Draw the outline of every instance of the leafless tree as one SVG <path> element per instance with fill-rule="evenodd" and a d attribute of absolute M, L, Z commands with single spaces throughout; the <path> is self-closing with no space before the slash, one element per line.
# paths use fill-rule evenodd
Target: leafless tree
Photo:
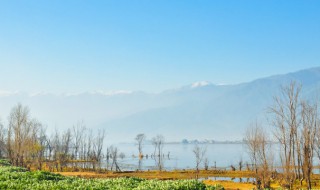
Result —
<path fill-rule="evenodd" d="M 302 184 L 303 179 L 311 189 L 311 176 L 313 165 L 312 166 L 314 153 L 320 146 L 320 141 L 318 141 L 318 135 L 320 138 L 319 127 L 319 120 L 317 104 L 312 104 L 300 98 L 302 86 L 292 81 L 289 86 L 282 87 L 280 96 L 274 98 L 275 105 L 270 109 L 274 116 L 272 123 L 275 128 L 275 136 L 280 144 L 280 153 L 283 172 L 283 186 L 290 189 L 293 189 L 293 184 L 298 178 Z"/>
<path fill-rule="evenodd" d="M 88 137 L 89 135 L 88 130 L 84 130 L 84 133 L 82 135 L 82 139 L 79 144 L 79 159 L 81 160 L 82 164 L 82 168 L 87 168 L 88 166 L 88 161 L 89 161 L 87 153 L 89 151 L 87 150 L 88 144 Z"/>
<path fill-rule="evenodd" d="M 135 138 L 136 143 L 138 147 L 139 154 L 139 158 L 140 160 L 143 156 L 142 147 L 143 149 L 143 144 L 145 140 L 146 137 L 145 134 L 138 134 Z"/>
<path fill-rule="evenodd" d="M 67 164 L 70 159 L 70 153 L 71 141 L 72 141 L 71 137 L 71 133 L 70 129 L 69 129 L 62 134 L 60 134 L 56 129 L 56 131 L 54 139 L 54 157 L 56 164 L 56 170 L 59 171 L 63 171 L 63 169 Z"/>
<path fill-rule="evenodd" d="M 87 140 L 86 145 L 86 151 L 85 153 L 87 162 L 92 162 L 93 160 L 93 135 L 92 130 L 88 130 Z M 92 167 L 94 167 L 93 164 Z"/>
<path fill-rule="evenodd" d="M 238 163 L 239 167 L 239 171 L 242 171 L 243 167 L 243 159 L 241 158 Z"/>
<path fill-rule="evenodd" d="M 248 151 L 249 154 L 254 168 L 256 181 L 257 189 L 266 188 L 270 188 L 270 181 L 272 168 L 272 158 L 268 157 L 271 155 L 270 150 L 270 143 L 268 143 L 268 138 L 267 134 L 261 126 L 256 122 L 254 126 L 253 124 L 250 128 L 247 129 L 245 139 Z"/>
<path fill-rule="evenodd" d="M 102 152 L 105 135 L 105 130 L 99 130 L 95 136 L 91 130 L 86 130 L 83 122 L 80 122 L 72 128 L 62 132 L 56 130 L 49 138 L 46 133 L 46 128 L 37 120 L 32 118 L 28 107 L 21 104 L 18 104 L 13 107 L 8 118 L 9 123 L 7 127 L 4 127 L 0 121 L 0 158 L 5 157 L 9 159 L 13 165 L 26 167 L 29 168 L 33 167 L 42 170 L 44 161 L 50 171 L 61 171 L 75 163 L 81 162 L 83 163 L 82 167 L 87 168 L 92 166 L 94 170 L 98 166 L 101 170 L 101 163 L 103 156 Z M 113 149 L 113 154 L 117 154 L 117 149 Z M 116 170 L 119 170 L 118 165 Z"/>
<path fill-rule="evenodd" d="M 45 160 L 45 150 L 48 145 L 47 142 L 46 128 L 41 125 L 41 123 L 38 123 L 38 128 L 39 126 L 38 132 L 39 130 L 38 134 L 34 134 L 35 139 L 33 140 L 37 141 L 35 143 L 35 153 L 37 162 L 37 166 L 38 170 L 40 170 L 42 169 L 42 165 Z"/>
<path fill-rule="evenodd" d="M 118 148 L 113 146 L 111 146 L 109 147 L 110 155 L 110 156 L 112 160 L 111 169 L 112 171 L 114 166 L 116 169 L 116 171 L 121 171 L 120 167 L 119 167 L 117 159 L 118 159 Z"/>
<path fill-rule="evenodd" d="M 154 157 L 158 170 L 162 171 L 163 167 L 163 151 L 164 141 L 164 137 L 161 135 L 157 135 L 156 137 L 152 138 L 152 143 L 154 147 Z"/>
<path fill-rule="evenodd" d="M 209 169 L 209 161 L 207 157 L 205 158 L 203 164 L 204 162 L 204 169 L 207 170 Z"/>
<path fill-rule="evenodd" d="M 52 173 L 54 170 L 54 166 L 53 166 L 55 159 L 54 161 L 55 155 L 54 153 L 55 149 L 55 134 L 51 134 L 51 136 L 46 138 L 47 142 L 46 143 L 46 157 L 47 163 L 46 163 L 49 168 L 49 169 Z"/>
<path fill-rule="evenodd" d="M 6 146 L 8 157 L 13 164 L 19 166 L 30 167 L 36 155 L 44 153 L 42 147 L 39 140 L 39 132 L 42 126 L 40 122 L 35 119 L 31 119 L 28 107 L 22 106 L 22 104 L 18 104 L 13 107 L 9 116 L 9 123 L 7 135 L 7 142 Z"/>
<path fill-rule="evenodd" d="M 319 128 L 318 120 L 317 105 L 311 105 L 306 102 L 302 102 L 302 133 L 300 143 L 301 143 L 303 168 L 303 176 L 305 179 L 309 190 L 310 189 L 312 188 L 311 180 L 311 176 L 313 167 L 313 159 L 315 147 L 316 139 L 316 134 L 318 134 Z"/>
<path fill-rule="evenodd" d="M 101 169 L 101 163 L 103 155 L 102 152 L 103 146 L 105 135 L 105 130 L 98 130 L 98 133 L 94 141 L 93 142 L 93 149 L 92 153 L 93 155 L 93 162 L 94 164 L 98 164 L 99 170 Z M 94 168 L 95 170 L 95 167 Z"/>
<path fill-rule="evenodd" d="M 275 128 L 275 136 L 280 144 L 281 152 L 281 161 L 283 170 L 283 186 L 292 189 L 293 182 L 298 178 L 302 178 L 301 173 L 302 169 L 301 150 L 299 131 L 299 127 L 301 126 L 300 103 L 300 99 L 301 85 L 296 84 L 295 82 L 291 82 L 290 85 L 281 88 L 281 95 L 274 98 L 275 105 L 270 108 L 271 112 L 274 116 L 272 120 L 272 124 Z"/>
<path fill-rule="evenodd" d="M 139 134 L 135 137 L 136 144 L 138 147 L 139 154 L 138 158 L 139 156 L 138 165 L 138 170 L 141 170 L 142 164 L 142 159 L 144 155 L 143 154 L 142 147 L 143 149 L 143 144 L 146 138 L 145 134 L 141 134 L 143 133 Z"/>
<path fill-rule="evenodd" d="M 110 147 L 107 147 L 106 154 L 106 169 L 108 170 L 110 165 L 111 155 L 110 151 Z"/>
<path fill-rule="evenodd" d="M 73 159 L 75 160 L 79 160 L 80 158 L 80 147 L 83 142 L 83 137 L 85 134 L 86 127 L 84 122 L 83 121 L 79 121 L 76 125 L 73 126 L 73 131 L 72 129 L 73 135 Z M 78 166 L 77 162 L 76 161 L 75 164 L 76 170 Z"/>
<path fill-rule="evenodd" d="M 250 157 L 254 172 L 257 174 L 258 170 L 258 152 L 259 148 L 258 137 L 259 127 L 257 121 L 256 123 L 251 125 L 247 130 L 245 135 L 245 139 L 246 145 L 248 151 L 249 157 Z"/>
<path fill-rule="evenodd" d="M 23 147 L 25 144 L 26 139 L 24 138 L 28 135 L 29 135 L 30 131 L 28 123 L 29 117 L 29 108 L 25 107 L 24 107 L 20 104 L 18 104 L 18 105 L 12 108 L 9 118 L 8 136 L 7 149 L 9 158 L 14 165 L 20 166 L 24 166 L 23 153 L 24 152 Z"/>
<path fill-rule="evenodd" d="M 196 143 L 193 149 L 193 152 L 195 156 L 196 166 L 196 179 L 198 179 L 199 173 L 199 169 L 200 165 L 203 161 L 206 153 L 206 148 L 204 147 L 202 147 L 197 144 Z"/>
<path fill-rule="evenodd" d="M 6 129 L 2 123 L 0 119 L 0 158 L 4 158 L 4 157 L 6 154 Z"/>

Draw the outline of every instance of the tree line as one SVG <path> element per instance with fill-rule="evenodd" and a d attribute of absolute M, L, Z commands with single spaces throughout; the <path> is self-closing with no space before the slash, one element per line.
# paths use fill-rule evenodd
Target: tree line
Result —
<path fill-rule="evenodd" d="M 320 160 L 320 119 L 318 111 L 318 104 L 316 99 L 312 100 L 307 100 L 302 97 L 302 86 L 293 81 L 289 85 L 281 87 L 281 93 L 274 97 L 274 105 L 269 108 L 269 121 L 271 129 L 266 128 L 257 122 L 247 129 L 245 139 L 257 181 L 257 188 L 270 188 L 270 184 L 271 180 L 276 180 L 280 182 L 281 186 L 288 189 L 292 189 L 295 183 L 306 184 L 309 189 L 313 188 L 311 178 L 315 154 Z M 275 154 L 280 158 L 280 166 L 275 164 Z M 280 150 L 274 150 L 278 146 Z M 278 144 L 271 143 L 271 141 L 275 142 Z"/>
<path fill-rule="evenodd" d="M 0 120 L 0 158 L 7 158 L 13 165 L 40 170 L 45 169 L 52 171 L 63 171 L 67 169 L 74 171 L 78 171 L 82 169 L 97 171 L 101 171 L 101 169 L 121 171 L 118 160 L 120 158 L 124 158 L 125 154 L 120 152 L 116 146 L 111 146 L 105 147 L 104 143 L 106 135 L 104 130 L 93 131 L 85 126 L 84 122 L 79 122 L 71 128 L 61 131 L 56 129 L 50 136 L 46 132 L 46 126 L 31 116 L 29 108 L 19 103 L 11 109 L 8 119 L 8 124 L 6 127 Z M 155 165 L 158 170 L 163 170 L 163 161 L 165 156 L 163 150 L 165 142 L 163 135 L 156 135 L 151 141 L 155 151 L 149 156 L 155 160 Z M 142 150 L 146 137 L 144 134 L 138 134 L 135 139 L 138 149 L 139 165 L 138 170 L 141 170 L 143 157 L 149 155 L 143 154 Z M 166 156 L 169 157 L 170 152 Z"/>
<path fill-rule="evenodd" d="M 100 130 L 94 134 L 93 131 L 86 128 L 83 122 L 80 122 L 72 127 L 64 131 L 57 130 L 49 136 L 46 133 L 46 127 L 37 120 L 31 116 L 29 108 L 19 103 L 11 109 L 8 119 L 8 126 L 5 126 L 0 122 L 0 158 L 8 158 L 13 165 L 29 168 L 44 169 L 48 169 L 51 171 L 61 171 L 66 167 L 70 167 L 76 169 L 79 167 L 96 169 L 97 168 L 101 168 L 101 163 L 103 156 L 103 145 L 105 137 L 105 130 Z M 113 149 L 109 155 L 114 151 Z"/>

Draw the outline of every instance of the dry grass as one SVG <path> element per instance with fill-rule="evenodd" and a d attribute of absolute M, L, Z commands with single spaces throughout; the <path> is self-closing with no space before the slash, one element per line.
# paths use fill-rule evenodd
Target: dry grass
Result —
<path fill-rule="evenodd" d="M 212 185 L 219 184 L 223 186 L 226 190 L 244 190 L 253 189 L 255 186 L 251 183 L 238 183 L 230 181 L 217 181 L 209 180 L 205 180 L 204 183 L 208 185 Z"/>
<path fill-rule="evenodd" d="M 204 183 L 210 185 L 220 184 L 221 185 L 227 190 L 248 190 L 256 188 L 254 187 L 256 186 L 251 183 L 238 182 L 228 181 L 221 181 L 205 180 Z M 280 187 L 278 184 L 271 184 L 271 188 L 276 189 Z"/>
<path fill-rule="evenodd" d="M 102 173 L 92 172 L 55 172 L 58 173 L 68 176 L 74 176 L 86 178 L 104 178 L 127 177 L 137 177 L 147 179 L 160 179 L 164 180 L 169 179 L 194 179 L 196 175 L 195 171 L 191 170 L 179 170 L 175 171 L 144 171 L 140 172 L 136 171 L 132 172 L 106 172 Z M 199 174 L 199 178 L 216 177 L 250 177 L 252 176 L 252 172 L 242 171 L 241 172 L 237 171 L 225 171 L 211 170 L 205 171 L 207 170 L 202 170 Z"/>

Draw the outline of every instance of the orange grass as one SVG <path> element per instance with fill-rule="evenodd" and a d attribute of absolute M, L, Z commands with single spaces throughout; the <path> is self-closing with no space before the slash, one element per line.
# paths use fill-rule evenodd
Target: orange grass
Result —
<path fill-rule="evenodd" d="M 138 172 L 140 171 L 126 172 L 106 172 L 102 173 L 92 172 L 55 172 L 67 176 L 74 176 L 86 178 L 105 178 L 128 177 L 137 177 L 147 179 L 163 179 L 161 180 L 170 179 L 193 179 L 197 176 L 196 175 L 195 171 L 191 170 L 178 170 L 174 171 L 144 171 Z M 214 177 L 252 177 L 253 173 L 252 172 L 242 171 L 229 171 L 205 170 L 201 170 L 199 174 L 199 178 Z"/>

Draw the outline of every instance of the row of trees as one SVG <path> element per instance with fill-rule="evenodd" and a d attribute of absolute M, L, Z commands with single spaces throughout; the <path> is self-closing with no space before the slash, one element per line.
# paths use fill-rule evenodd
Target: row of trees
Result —
<path fill-rule="evenodd" d="M 65 168 L 71 168 L 76 171 L 82 168 L 97 170 L 102 168 L 102 164 L 104 159 L 106 164 L 103 168 L 120 171 L 118 159 L 126 156 L 122 153 L 121 154 L 116 146 L 104 147 L 105 134 L 105 130 L 99 130 L 94 133 L 92 130 L 86 128 L 84 122 L 79 122 L 71 128 L 64 131 L 55 130 L 51 135 L 47 135 L 46 131 L 46 127 L 41 124 L 37 119 L 32 118 L 29 108 L 21 104 L 17 104 L 12 109 L 8 118 L 8 125 L 4 126 L 0 121 L 0 158 L 6 158 L 10 160 L 13 165 L 30 168 L 45 169 L 52 171 L 61 171 Z M 162 170 L 164 157 L 163 149 L 165 141 L 163 135 L 158 135 L 152 138 L 152 144 L 154 147 L 154 151 L 150 156 L 154 159 L 157 169 Z M 139 171 L 141 168 L 141 160 L 144 156 L 142 149 L 146 136 L 143 134 L 138 134 L 135 139 L 138 147 L 139 155 Z"/>
<path fill-rule="evenodd" d="M 291 189 L 296 181 L 300 181 L 301 185 L 305 182 L 308 188 L 312 188 L 311 177 L 313 166 L 314 153 L 318 155 L 320 160 L 320 118 L 318 112 L 318 107 L 317 102 L 311 102 L 301 98 L 301 85 L 293 82 L 289 85 L 281 88 L 281 95 L 274 97 L 274 105 L 269 110 L 272 116 L 270 122 L 273 128 L 271 132 L 265 129 L 257 122 L 247 130 L 245 140 L 246 138 L 247 145 L 256 176 L 258 188 L 262 187 L 269 188 L 271 179 L 276 178 L 280 181 L 283 187 Z M 281 174 L 274 173 L 274 153 L 280 156 L 280 168 Z M 271 146 L 279 146 L 280 150 L 276 152 L 271 150 L 275 149 Z M 277 145 L 273 145 L 271 141 L 277 142 Z M 271 133 L 273 134 L 271 136 L 267 135 Z"/>
<path fill-rule="evenodd" d="M 105 132 L 101 129 L 95 134 L 90 130 L 86 129 L 84 123 L 80 122 L 72 128 L 61 132 L 57 130 L 49 137 L 46 133 L 46 128 L 37 120 L 31 117 L 29 108 L 19 104 L 12 108 L 11 112 L 8 118 L 8 126 L 6 127 L 2 124 L 0 124 L 0 158 L 7 157 L 11 162 L 11 163 L 17 166 L 32 167 L 39 169 L 43 169 L 43 162 L 51 170 L 61 171 L 64 167 L 69 166 L 76 168 L 82 164 L 82 166 L 96 168 L 100 168 L 103 155 L 103 145 L 105 137 Z"/>

